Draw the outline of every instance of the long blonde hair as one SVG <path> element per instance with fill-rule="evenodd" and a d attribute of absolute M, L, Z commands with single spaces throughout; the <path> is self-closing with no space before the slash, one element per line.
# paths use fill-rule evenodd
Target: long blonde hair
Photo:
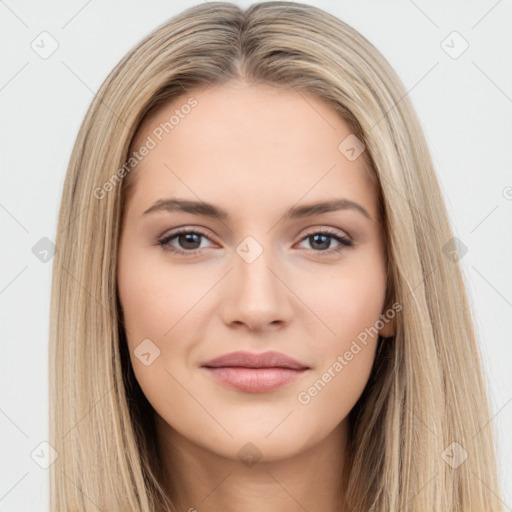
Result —
<path fill-rule="evenodd" d="M 356 30 L 323 10 L 301 3 L 277 1 L 254 4 L 245 10 L 228 2 L 208 2 L 189 8 L 158 27 L 131 50 L 110 73 L 95 96 L 78 133 L 64 183 L 53 268 L 50 337 L 50 443 L 59 455 L 50 469 L 50 502 L 52 511 L 156 511 L 173 509 L 162 484 L 162 466 L 155 436 L 152 409 L 138 385 L 131 368 L 116 283 L 116 262 L 123 207 L 136 170 L 126 166 L 131 154 L 130 145 L 142 119 L 159 106 L 196 87 L 215 86 L 237 79 L 315 93 L 333 106 L 367 148 L 363 153 L 378 189 L 388 257 L 388 299 L 402 304 L 394 338 L 380 339 L 370 380 L 351 414 L 350 473 L 346 483 L 347 510 L 355 512 L 382 511 L 501 511 L 492 427 L 482 369 L 463 277 L 456 257 L 448 249 L 454 242 L 444 203 L 420 123 L 400 79 L 379 51 Z"/>

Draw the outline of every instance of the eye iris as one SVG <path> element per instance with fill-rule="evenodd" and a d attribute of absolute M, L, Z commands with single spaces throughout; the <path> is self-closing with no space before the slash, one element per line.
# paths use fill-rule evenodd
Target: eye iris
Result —
<path fill-rule="evenodd" d="M 200 245 L 200 239 L 201 235 L 194 233 L 183 233 L 178 236 L 180 246 L 187 249 L 195 249 L 199 247 Z M 198 244 L 197 247 L 194 245 Z M 192 244 L 192 246 L 189 245 Z"/>
<path fill-rule="evenodd" d="M 312 245 L 312 247 L 315 247 L 315 243 L 317 243 L 317 237 L 320 237 L 324 240 L 320 242 L 321 246 L 316 248 L 324 249 L 328 249 L 330 245 L 330 237 L 329 235 L 321 234 L 314 234 L 309 237 L 311 242 L 311 240 L 313 240 Z"/>

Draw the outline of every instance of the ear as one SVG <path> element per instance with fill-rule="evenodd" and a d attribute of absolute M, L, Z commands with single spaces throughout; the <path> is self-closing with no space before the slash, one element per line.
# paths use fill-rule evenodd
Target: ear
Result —
<path fill-rule="evenodd" d="M 391 301 L 384 308 L 380 316 L 380 319 L 384 325 L 379 331 L 379 335 L 384 338 L 393 337 L 396 333 L 396 311 L 392 307 Z"/>

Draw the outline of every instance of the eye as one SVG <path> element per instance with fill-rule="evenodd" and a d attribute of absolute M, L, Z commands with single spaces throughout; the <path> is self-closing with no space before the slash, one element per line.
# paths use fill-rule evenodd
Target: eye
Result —
<path fill-rule="evenodd" d="M 322 230 L 309 233 L 302 240 L 308 240 L 313 248 L 316 246 L 315 252 L 329 253 L 329 254 L 341 252 L 345 249 L 353 246 L 353 242 L 348 238 L 340 235 L 336 232 L 329 230 Z M 330 248 L 332 239 L 334 239 L 338 242 L 338 246 L 333 249 Z"/>
<path fill-rule="evenodd" d="M 158 244 L 166 251 L 177 253 L 187 256 L 194 256 L 197 250 L 201 249 L 201 238 L 211 239 L 199 231 L 190 230 L 186 229 L 182 229 L 166 236 L 158 241 Z M 171 244 L 171 243 L 174 238 L 181 247 L 177 247 Z"/>

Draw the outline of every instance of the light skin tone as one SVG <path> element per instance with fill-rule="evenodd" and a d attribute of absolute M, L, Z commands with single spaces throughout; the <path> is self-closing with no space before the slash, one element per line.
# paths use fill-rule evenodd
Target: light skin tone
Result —
<path fill-rule="evenodd" d="M 367 383 L 375 355 L 377 335 L 370 336 L 338 373 L 332 367 L 365 329 L 373 326 L 386 311 L 386 258 L 382 228 L 377 209 L 377 193 L 364 168 L 363 157 L 350 161 L 337 147 L 352 132 L 331 106 L 312 94 L 238 82 L 188 93 L 154 112 L 140 127 L 132 147 L 139 148 L 153 132 L 192 96 L 199 102 L 136 166 L 135 186 L 124 213 L 118 264 L 118 290 L 123 311 L 132 366 L 142 390 L 156 412 L 158 439 L 167 474 L 167 488 L 177 510 L 266 512 L 316 510 L 339 512 L 344 497 L 340 485 L 348 439 L 348 416 Z M 231 389 L 217 382 L 200 365 L 205 361 L 239 349 L 257 353 L 274 350 L 298 360 L 310 368 L 297 379 L 271 392 L 252 393 Z M 182 211 L 159 210 L 143 214 L 159 200 L 173 198 L 210 203 L 229 214 L 223 219 Z M 287 209 L 344 198 L 363 207 L 368 217 L 357 208 L 346 208 L 300 217 L 285 217 Z M 145 338 L 161 353 L 147 366 L 133 353 Z M 249 264 L 236 250 L 249 235 L 263 252 Z M 331 379 L 313 396 L 306 392 L 331 368 Z M 394 323 L 388 321 L 379 332 L 384 337 L 393 335 Z M 200 234 L 169 237 L 180 227 Z M 350 240 L 353 246 L 344 246 L 335 236 Z M 253 454 L 256 464 L 249 464 L 243 455 Z"/>

